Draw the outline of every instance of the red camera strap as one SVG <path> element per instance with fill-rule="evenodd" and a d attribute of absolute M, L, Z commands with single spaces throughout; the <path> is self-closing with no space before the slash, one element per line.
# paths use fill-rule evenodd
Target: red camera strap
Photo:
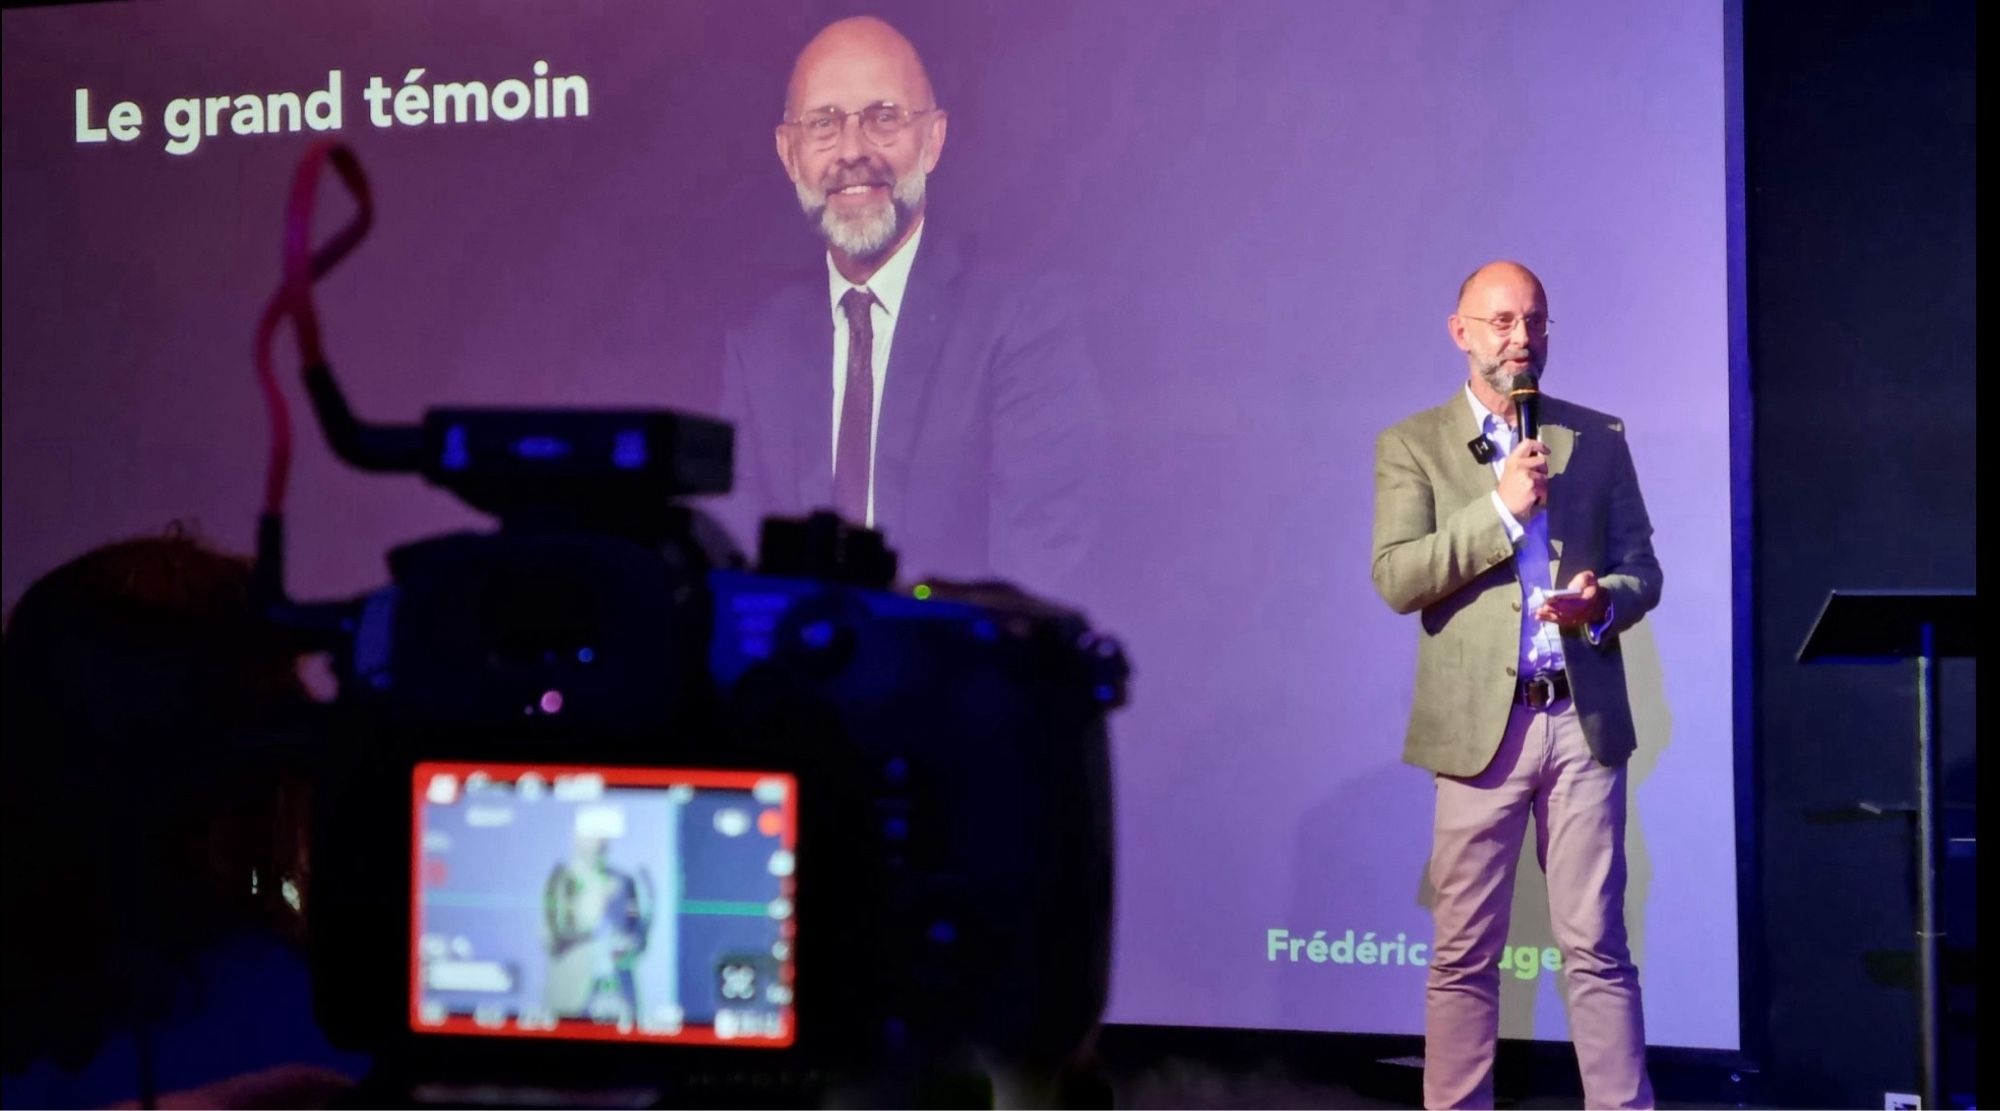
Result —
<path fill-rule="evenodd" d="M 254 350 L 256 370 L 265 398 L 271 431 L 271 447 L 265 480 L 264 513 L 281 514 L 289 477 L 291 458 L 291 426 L 289 410 L 274 367 L 272 348 L 279 323 L 289 316 L 303 367 L 324 363 L 318 318 L 311 294 L 312 285 L 356 246 L 372 223 L 372 204 L 367 182 L 356 156 L 345 146 L 328 139 L 309 146 L 295 173 L 286 214 L 283 259 L 283 280 L 265 308 L 258 325 Z M 330 162 L 358 206 L 353 218 L 316 251 L 311 248 L 312 220 L 317 188 L 324 167 Z"/>

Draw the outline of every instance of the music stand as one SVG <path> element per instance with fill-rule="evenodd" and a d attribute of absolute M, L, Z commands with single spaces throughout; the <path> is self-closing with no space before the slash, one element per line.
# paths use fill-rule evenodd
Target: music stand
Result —
<path fill-rule="evenodd" d="M 1937 809 L 1939 779 L 1937 735 L 1937 662 L 1940 657 L 1977 657 L 1974 639 L 1976 591 L 1831 591 L 1797 657 L 1801 663 L 1877 664 L 1916 659 L 1917 700 L 1916 871 L 1918 895 L 1916 935 L 1922 1107 L 1942 1109 L 1940 1055 L 1943 998 L 1939 988 L 1940 924 L 1938 910 L 1938 871 L 1942 857 Z"/>

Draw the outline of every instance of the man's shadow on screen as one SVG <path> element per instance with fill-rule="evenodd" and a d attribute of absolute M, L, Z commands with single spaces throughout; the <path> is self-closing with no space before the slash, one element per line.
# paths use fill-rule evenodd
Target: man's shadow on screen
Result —
<path fill-rule="evenodd" d="M 1352 772 L 1305 811 L 1297 827 L 1285 921 L 1264 924 L 1307 939 L 1324 930 L 1326 945 L 1353 936 L 1343 962 L 1312 962 L 1303 949 L 1295 962 L 1286 951 L 1267 968 L 1277 1025 L 1284 1029 L 1406 1033 L 1422 1029 L 1423 969 L 1410 963 L 1365 966 L 1356 961 L 1351 947 L 1371 931 L 1377 944 L 1405 934 L 1404 957 L 1410 944 L 1428 944 L 1431 930 L 1427 912 L 1406 902 L 1407 878 L 1426 858 L 1432 788 L 1428 774 L 1400 762 L 1400 710 L 1362 711 L 1357 706 L 1349 720 L 1396 718 L 1396 726 L 1379 734 L 1350 733 L 1332 739 Z"/>
<path fill-rule="evenodd" d="M 1426 869 L 1434 791 L 1428 774 L 1392 759 L 1351 780 L 1307 811 L 1299 827 L 1289 930 L 1327 928 L 1330 939 L 1348 930 L 1408 930 L 1410 942 L 1430 943 L 1432 891 Z M 1643 620 L 1620 636 L 1638 745 L 1628 765 L 1627 862 L 1627 929 L 1632 955 L 1646 984 L 1645 941 L 1653 868 L 1644 833 L 1644 795 L 1641 789 L 1671 741 L 1672 721 L 1657 644 L 1649 621 Z M 1511 968 L 1501 971 L 1501 1037 L 1567 1039 L 1567 995 L 1558 972 L 1540 971 L 1531 979 L 1520 979 Z M 1556 946 L 1547 909 L 1547 883 L 1536 858 L 1531 824 L 1517 869 L 1507 945 L 1540 951 Z M 1282 1026 L 1294 1029 L 1327 1029 L 1331 1017 L 1345 1012 L 1328 998 L 1344 993 L 1336 982 L 1309 983 L 1312 974 L 1281 957 L 1274 965 Z M 1366 1024 L 1334 1028 L 1421 1032 L 1424 977 L 1420 969 L 1406 968 L 1388 994 L 1370 991 Z M 1376 741 L 1357 737 L 1349 742 L 1394 754 L 1401 741 L 1399 730 Z M 1388 830 L 1356 816 L 1383 812 L 1386 799 L 1391 813 L 1408 814 Z M 1413 905 L 1393 898 L 1402 885 L 1412 873 L 1416 878 Z M 1373 907 L 1386 918 L 1366 922 Z M 1336 970 L 1318 967 L 1321 977 Z"/>

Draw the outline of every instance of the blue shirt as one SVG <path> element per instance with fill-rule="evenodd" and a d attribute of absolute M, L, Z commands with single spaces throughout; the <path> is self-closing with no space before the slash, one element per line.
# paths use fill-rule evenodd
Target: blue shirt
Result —
<path fill-rule="evenodd" d="M 1496 488 L 1490 498 L 1515 549 L 1514 562 L 1522 594 L 1520 642 L 1518 669 L 1522 677 L 1562 671 L 1566 664 L 1558 626 L 1535 619 L 1535 611 L 1543 604 L 1545 592 L 1552 587 L 1552 566 L 1546 511 L 1534 515 L 1524 526 L 1505 506 Z M 1467 385 L 1465 395 L 1486 438 L 1499 449 L 1491 464 L 1497 482 L 1504 469 L 1506 458 L 1516 445 L 1516 430 L 1485 407 Z"/>

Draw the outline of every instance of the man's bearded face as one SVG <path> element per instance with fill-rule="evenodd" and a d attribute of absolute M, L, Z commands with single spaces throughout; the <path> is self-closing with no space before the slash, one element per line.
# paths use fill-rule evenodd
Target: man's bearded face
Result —
<path fill-rule="evenodd" d="M 855 159 L 829 162 L 816 181 L 795 180 L 795 189 L 802 208 L 830 245 L 851 257 L 873 260 L 901 239 L 923 206 L 927 176 L 920 158 L 899 178 L 886 159 L 871 153 Z"/>

